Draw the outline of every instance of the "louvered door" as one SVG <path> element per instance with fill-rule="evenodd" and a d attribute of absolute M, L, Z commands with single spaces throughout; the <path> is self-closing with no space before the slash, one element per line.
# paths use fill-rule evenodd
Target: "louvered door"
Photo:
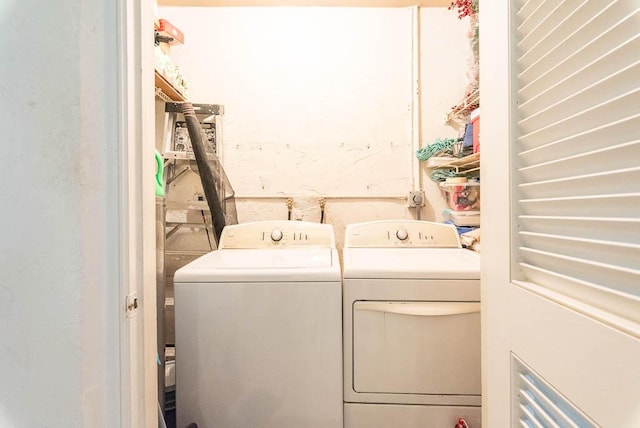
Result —
<path fill-rule="evenodd" d="M 640 2 L 636 0 L 513 0 L 509 2 L 483 2 L 481 31 L 482 161 L 483 201 L 483 257 L 484 369 L 485 424 L 491 426 L 554 427 L 640 427 L 640 317 Z"/>
<path fill-rule="evenodd" d="M 514 169 L 517 185 L 514 191 L 517 254 L 519 258 L 518 268 L 522 285 L 537 284 L 531 289 L 551 296 L 554 292 L 566 297 L 564 303 L 632 333 L 640 322 L 640 2 L 629 1 L 604 1 L 524 2 L 515 12 L 515 33 L 518 53 L 514 66 L 517 106 L 515 110 Z"/>

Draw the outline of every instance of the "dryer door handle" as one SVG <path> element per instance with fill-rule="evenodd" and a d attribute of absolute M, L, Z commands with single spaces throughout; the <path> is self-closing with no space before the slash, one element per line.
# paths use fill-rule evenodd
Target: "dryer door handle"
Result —
<path fill-rule="evenodd" d="M 354 304 L 354 310 L 360 310 L 407 315 L 422 316 L 443 316 L 476 313 L 480 312 L 480 302 L 390 302 L 368 301 L 356 301 Z"/>

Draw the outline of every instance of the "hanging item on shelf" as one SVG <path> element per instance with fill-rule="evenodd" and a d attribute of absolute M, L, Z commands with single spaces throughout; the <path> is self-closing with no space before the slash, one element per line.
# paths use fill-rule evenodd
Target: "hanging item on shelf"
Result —
<path fill-rule="evenodd" d="M 430 179 L 435 182 L 442 182 L 449 178 L 454 177 L 458 177 L 459 175 L 455 169 L 451 168 L 440 168 L 432 171 L 430 175 Z"/>
<path fill-rule="evenodd" d="M 479 59 L 479 0 L 453 0 L 448 9 L 457 11 L 459 20 L 469 16 L 470 25 L 469 30 L 467 35 L 470 41 L 470 44 L 473 55 L 469 65 L 470 81 L 467 90 L 468 94 L 478 87 L 479 75 L 478 71 Z"/>
<path fill-rule="evenodd" d="M 420 160 L 427 160 L 433 156 L 447 152 L 452 153 L 452 147 L 458 142 L 463 140 L 460 138 L 437 138 L 433 143 L 417 150 L 416 153 L 416 157 Z"/>
<path fill-rule="evenodd" d="M 458 14 L 460 20 L 469 17 L 469 30 L 467 34 L 470 44 L 472 54 L 468 61 L 467 74 L 467 84 L 462 101 L 456 105 L 452 107 L 450 112 L 446 116 L 445 123 L 458 122 L 465 123 L 471 112 L 479 107 L 479 0 L 455 0 L 450 3 L 449 10 L 455 10 Z"/>
<path fill-rule="evenodd" d="M 430 175 L 430 179 L 435 182 L 441 182 L 452 177 L 474 177 L 478 175 L 479 165 L 479 154 L 472 154 L 472 145 L 465 145 L 465 137 L 461 138 L 437 138 L 435 142 L 416 151 L 416 157 L 420 160 L 424 161 L 429 160 L 428 167 L 436 167 Z M 470 134 L 467 140 L 471 139 L 472 128 L 468 127 L 467 132 Z"/>

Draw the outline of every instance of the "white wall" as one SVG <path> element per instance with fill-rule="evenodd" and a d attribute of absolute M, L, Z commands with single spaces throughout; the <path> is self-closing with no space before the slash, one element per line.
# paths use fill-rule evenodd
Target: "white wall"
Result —
<path fill-rule="evenodd" d="M 405 208 L 408 191 L 421 186 L 413 172 L 418 141 L 412 139 L 415 85 L 413 47 L 415 42 L 413 8 L 187 8 L 161 7 L 159 13 L 185 32 L 185 45 L 174 47 L 172 54 L 190 83 L 188 97 L 195 102 L 219 103 L 225 105 L 223 163 L 236 192 L 240 222 L 287 217 L 286 197 L 294 197 L 294 218 L 315 221 L 320 218 L 319 197 L 327 197 L 326 218 L 336 229 L 339 245 L 346 223 L 391 218 L 413 218 L 414 212 Z M 422 10 L 422 42 L 429 47 L 425 61 L 433 61 L 422 75 L 429 79 L 443 78 L 445 82 L 434 82 L 423 86 L 423 113 L 431 115 L 440 108 L 435 119 L 425 118 L 422 125 L 432 135 L 456 133 L 451 129 L 443 130 L 441 118 L 463 93 L 466 59 L 450 58 L 462 54 L 467 46 L 466 29 L 452 12 L 439 8 Z M 424 212 L 434 219 L 429 203 Z"/>
<path fill-rule="evenodd" d="M 1 2 L 0 17 L 3 33 L 0 43 L 4 63 L 0 70 L 0 92 L 3 122 L 0 233 L 0 391 L 0 427 L 43 427 L 120 426 L 119 346 L 118 185 L 117 126 L 118 122 L 116 2 L 93 0 L 62 0 L 54 2 L 28 1 Z"/>

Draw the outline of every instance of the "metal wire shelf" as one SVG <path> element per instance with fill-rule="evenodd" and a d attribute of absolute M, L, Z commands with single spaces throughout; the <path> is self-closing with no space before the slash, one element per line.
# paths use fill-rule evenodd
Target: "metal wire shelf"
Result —
<path fill-rule="evenodd" d="M 446 117 L 446 124 L 455 121 L 462 122 L 467 120 L 471 112 L 479 107 L 480 103 L 480 98 L 479 89 L 475 88 L 471 93 L 467 94 L 463 100 L 460 103 L 453 107 Z"/>
<path fill-rule="evenodd" d="M 462 173 L 468 173 L 480 170 L 480 153 L 476 153 L 460 158 L 452 158 L 452 160 L 447 162 L 438 164 L 436 169 L 441 169 L 450 168 L 455 170 L 457 174 Z"/>

